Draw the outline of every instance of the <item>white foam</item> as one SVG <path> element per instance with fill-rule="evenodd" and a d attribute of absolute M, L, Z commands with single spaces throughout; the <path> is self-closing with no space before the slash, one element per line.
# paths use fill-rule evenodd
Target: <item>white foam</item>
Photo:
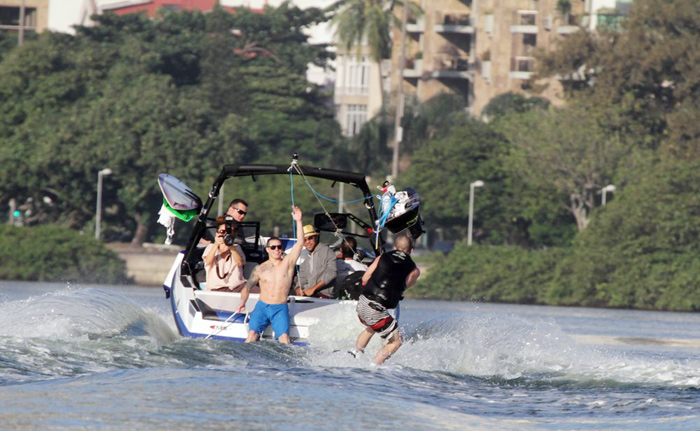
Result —
<path fill-rule="evenodd" d="M 553 319 L 529 319 L 512 315 L 481 313 L 477 315 L 458 314 L 437 318 L 414 327 L 404 327 L 402 331 L 404 344 L 387 364 L 392 367 L 400 366 L 427 371 L 434 371 L 508 380 L 523 378 L 589 382 L 610 380 L 622 383 L 656 384 L 697 387 L 699 379 L 696 372 L 700 367 L 700 360 L 677 361 L 649 356 L 636 356 L 577 343 L 575 339 L 563 332 Z M 355 338 L 362 330 L 352 305 L 324 318 L 319 324 L 311 328 L 310 339 L 313 353 L 307 357 L 313 366 L 368 367 L 375 353 L 381 346 L 381 340 L 375 335 L 362 358 L 354 358 L 345 352 L 354 346 Z"/>

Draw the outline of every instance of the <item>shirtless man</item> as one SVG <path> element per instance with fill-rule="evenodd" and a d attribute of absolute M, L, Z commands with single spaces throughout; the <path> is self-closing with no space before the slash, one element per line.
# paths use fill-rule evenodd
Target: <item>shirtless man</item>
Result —
<path fill-rule="evenodd" d="M 289 344 L 289 315 L 287 303 L 287 298 L 294 274 L 294 267 L 301 253 L 303 246 L 303 239 L 302 212 L 298 207 L 293 206 L 292 217 L 295 221 L 297 226 L 297 241 L 288 254 L 282 258 L 284 252 L 282 242 L 279 238 L 275 237 L 268 239 L 266 247 L 270 260 L 256 266 L 241 294 L 241 302 L 238 308 L 238 312 L 243 312 L 252 286 L 259 282 L 261 291 L 258 302 L 250 316 L 249 326 L 250 330 L 246 342 L 257 341 L 261 333 L 271 324 L 276 338 L 282 343 Z"/>

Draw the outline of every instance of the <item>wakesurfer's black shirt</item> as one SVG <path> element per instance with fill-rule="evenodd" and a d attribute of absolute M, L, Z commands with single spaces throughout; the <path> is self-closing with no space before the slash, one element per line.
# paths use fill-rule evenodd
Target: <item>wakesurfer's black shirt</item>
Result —
<path fill-rule="evenodd" d="M 406 280 L 408 275 L 417 267 L 409 255 L 399 250 L 396 250 L 382 254 L 376 268 L 367 284 L 363 289 L 363 293 L 367 298 L 378 302 L 387 308 L 395 308 L 398 304 L 406 287 Z"/>

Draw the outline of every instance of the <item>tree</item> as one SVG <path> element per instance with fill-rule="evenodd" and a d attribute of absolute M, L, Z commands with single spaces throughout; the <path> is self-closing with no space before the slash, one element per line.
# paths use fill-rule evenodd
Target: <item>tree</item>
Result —
<path fill-rule="evenodd" d="M 422 103 L 409 104 L 402 120 L 402 126 L 404 130 L 404 137 L 402 143 L 404 152 L 409 154 L 413 151 L 426 145 L 433 140 L 445 138 L 455 129 L 470 123 L 470 116 L 465 112 L 466 105 L 463 98 L 455 94 L 442 93 Z"/>
<path fill-rule="evenodd" d="M 362 44 L 368 44 L 371 59 L 378 65 L 379 74 L 378 78 L 382 95 L 384 93 L 381 72 L 381 61 L 391 55 L 392 38 L 390 33 L 392 20 L 394 19 L 393 8 L 396 3 L 392 0 L 339 0 L 328 9 L 335 11 L 331 23 L 337 29 L 335 34 L 340 45 L 350 54 L 355 47 L 358 51 L 357 57 L 361 57 L 360 51 Z"/>
<path fill-rule="evenodd" d="M 379 73 L 378 80 L 382 94 L 384 93 L 381 72 L 381 60 L 391 57 L 392 47 L 391 26 L 395 25 L 401 28 L 401 24 L 394 14 L 394 8 L 400 4 L 404 7 L 408 7 L 410 12 L 416 15 L 421 13 L 420 8 L 415 4 L 407 1 L 391 0 L 339 0 L 328 9 L 334 14 L 331 20 L 336 29 L 336 36 L 340 45 L 344 47 L 349 55 L 355 47 L 360 57 L 360 48 L 365 44 L 369 47 L 371 59 L 377 63 Z"/>
<path fill-rule="evenodd" d="M 700 247 L 697 240 L 700 230 L 700 164 L 696 161 L 681 161 L 667 158 L 660 163 L 648 165 L 628 178 L 625 187 L 619 190 L 614 201 L 604 207 L 598 209 L 589 227 L 577 239 L 571 254 L 558 265 L 556 278 L 546 289 L 548 302 L 556 304 L 686 310 L 700 310 L 700 279 L 697 268 L 700 263 Z"/>
<path fill-rule="evenodd" d="M 324 47 L 309 46 L 303 29 L 323 18 L 320 10 L 304 11 L 286 5 L 261 16 L 245 11 L 231 15 L 219 8 L 207 15 L 197 12 L 166 13 L 160 20 L 152 21 L 138 15 L 120 16 L 105 14 L 97 17 L 98 27 L 78 27 L 75 36 L 47 33 L 11 52 L 0 65 L 0 97 L 4 102 L 0 108 L 0 203 L 12 198 L 33 203 L 34 223 L 59 222 L 75 228 L 87 228 L 94 214 L 95 178 L 98 170 L 108 167 L 114 171 L 104 186 L 106 234 L 124 235 L 137 244 L 152 236 L 153 218 L 162 200 L 155 180 L 158 173 L 169 172 L 193 184 L 210 182 L 224 162 L 253 162 L 284 153 L 285 161 L 293 151 L 304 152 L 309 162 L 333 160 L 341 136 L 325 95 L 304 79 L 306 63 L 324 64 L 329 57 Z"/>
<path fill-rule="evenodd" d="M 413 156 L 411 166 L 404 179 L 405 183 L 416 189 L 421 194 L 422 204 L 422 211 L 429 229 L 443 228 L 448 236 L 465 236 L 468 217 L 468 204 L 469 182 L 482 179 L 488 186 L 481 190 L 475 204 L 475 228 L 478 240 L 498 231 L 491 217 L 499 213 L 499 197 L 502 193 L 504 172 L 499 162 L 499 153 L 505 152 L 505 139 L 487 125 L 471 119 L 467 124 L 454 130 L 445 138 L 436 140 L 416 151 Z"/>
<path fill-rule="evenodd" d="M 590 98 L 595 106 L 620 106 L 623 122 L 618 125 L 620 133 L 638 135 L 638 145 L 653 149 L 662 144 L 668 152 L 685 157 L 700 158 L 700 78 L 700 67 L 695 48 L 700 42 L 700 28 L 696 25 L 700 18 L 700 11 L 695 0 L 671 0 L 665 1 L 635 0 L 621 32 L 602 31 L 598 34 L 588 34 L 582 31 L 568 37 L 554 53 L 544 55 L 538 77 L 559 75 L 565 77 L 573 96 Z"/>
<path fill-rule="evenodd" d="M 619 137 L 601 127 L 601 120 L 607 113 L 594 111 L 582 105 L 574 105 L 565 109 L 545 111 L 532 111 L 522 114 L 512 114 L 497 122 L 497 128 L 502 131 L 513 145 L 512 150 L 506 161 L 508 172 L 534 186 L 546 189 L 552 187 L 566 200 L 561 203 L 575 217 L 578 229 L 582 231 L 588 225 L 590 212 L 596 207 L 596 195 L 602 187 L 612 182 L 619 162 L 626 153 L 626 147 Z"/>
<path fill-rule="evenodd" d="M 540 97 L 533 96 L 527 97 L 521 94 L 508 92 L 492 98 L 482 111 L 482 116 L 488 121 L 492 121 L 511 113 L 522 113 L 534 110 L 547 110 L 551 104 L 548 100 Z"/>

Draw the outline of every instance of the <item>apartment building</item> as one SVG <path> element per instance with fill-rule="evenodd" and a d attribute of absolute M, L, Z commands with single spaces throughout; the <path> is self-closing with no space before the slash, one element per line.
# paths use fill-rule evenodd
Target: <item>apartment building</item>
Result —
<path fill-rule="evenodd" d="M 463 97 L 471 113 L 478 115 L 492 98 L 507 92 L 524 93 L 529 89 L 529 80 L 535 69 L 535 50 L 552 51 L 562 39 L 583 27 L 594 30 L 600 26 L 614 27 L 628 10 L 633 0 L 414 0 L 422 9 L 422 14 L 408 17 L 405 41 L 405 66 L 399 73 L 403 31 L 394 28 L 394 47 L 391 60 L 391 100 L 395 107 L 400 89 L 407 99 L 425 101 L 441 93 L 453 93 Z M 562 88 L 557 79 L 550 79 L 542 96 L 557 104 L 561 104 Z"/>

